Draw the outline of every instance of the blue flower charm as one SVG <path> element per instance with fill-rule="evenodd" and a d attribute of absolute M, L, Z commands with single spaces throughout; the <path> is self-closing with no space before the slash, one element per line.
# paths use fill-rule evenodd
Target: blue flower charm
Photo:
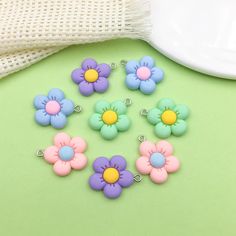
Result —
<path fill-rule="evenodd" d="M 126 65 L 126 72 L 127 74 L 125 82 L 128 88 L 132 90 L 135 90 L 140 89 L 140 91 L 144 94 L 151 94 L 155 91 L 156 87 L 156 84 L 162 80 L 164 76 L 164 73 L 160 68 L 156 67 L 153 58 L 149 56 L 144 56 L 139 62 L 134 60 L 129 61 Z"/>
<path fill-rule="evenodd" d="M 63 91 L 57 88 L 53 88 L 48 92 L 48 96 L 40 95 L 36 96 L 34 99 L 34 106 L 37 110 L 35 113 L 35 121 L 39 124 L 43 126 L 52 125 L 54 128 L 59 129 L 63 128 L 66 125 L 67 121 L 67 116 L 69 116 L 74 110 L 74 106 L 75 108 L 73 101 L 66 99 Z"/>

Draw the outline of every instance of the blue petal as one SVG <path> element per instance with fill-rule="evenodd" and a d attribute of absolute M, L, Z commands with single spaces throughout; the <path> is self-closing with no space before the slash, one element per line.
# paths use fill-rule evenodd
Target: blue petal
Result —
<path fill-rule="evenodd" d="M 141 81 L 140 90 L 142 92 L 145 94 L 150 94 L 154 92 L 156 88 L 156 85 L 154 81 L 150 79 L 149 80 L 143 81 Z"/>
<path fill-rule="evenodd" d="M 54 128 L 59 129 L 63 128 L 66 124 L 67 123 L 67 119 L 65 115 L 61 112 L 56 115 L 52 116 L 51 117 L 51 124 Z"/>
<path fill-rule="evenodd" d="M 132 74 L 128 74 L 126 77 L 125 84 L 126 82 L 126 84 L 129 89 L 135 90 L 139 88 L 140 84 L 141 81 L 139 80 L 135 74 L 131 73 Z"/>
<path fill-rule="evenodd" d="M 149 67 L 151 69 L 154 65 L 154 61 L 152 57 L 148 56 L 144 56 L 140 61 L 140 65 L 143 66 Z"/>
<path fill-rule="evenodd" d="M 43 95 L 39 95 L 35 97 L 34 100 L 34 107 L 37 109 L 44 109 L 46 104 L 48 100 L 49 99 L 45 96 Z"/>
<path fill-rule="evenodd" d="M 162 80 L 164 76 L 164 74 L 163 70 L 162 70 L 159 68 L 155 67 L 151 69 L 151 75 L 150 79 L 151 79 L 156 83 L 160 82 Z"/>
<path fill-rule="evenodd" d="M 126 70 L 127 74 L 132 73 L 136 73 L 136 71 L 140 66 L 138 62 L 134 60 L 131 60 L 127 62 L 126 66 Z"/>
<path fill-rule="evenodd" d="M 50 100 L 54 100 L 61 101 L 63 98 L 64 100 L 65 95 L 64 97 L 64 92 L 61 90 L 57 88 L 55 88 L 51 89 L 48 93 L 48 97 Z"/>
<path fill-rule="evenodd" d="M 61 106 L 61 112 L 65 114 L 67 116 L 71 114 L 72 113 L 73 113 L 75 105 L 74 107 L 74 105 L 73 101 L 72 101 L 68 99 L 64 99 L 60 102 Z"/>
<path fill-rule="evenodd" d="M 41 110 L 37 110 L 35 113 L 35 121 L 39 124 L 45 126 L 49 125 L 50 123 L 50 115 L 48 115 L 44 109 L 39 109 Z"/>

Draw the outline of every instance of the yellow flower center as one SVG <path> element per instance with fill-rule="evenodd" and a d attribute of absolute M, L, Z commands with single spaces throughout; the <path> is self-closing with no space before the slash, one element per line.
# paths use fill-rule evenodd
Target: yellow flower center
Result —
<path fill-rule="evenodd" d="M 103 178 L 107 183 L 112 184 L 116 182 L 117 182 L 117 181 L 119 178 L 119 173 L 117 169 L 113 168 L 107 168 L 103 173 Z"/>
<path fill-rule="evenodd" d="M 162 121 L 166 124 L 169 125 L 171 125 L 175 123 L 177 119 L 177 116 L 175 112 L 171 110 L 166 110 L 166 112 L 165 110 L 161 116 Z"/>
<path fill-rule="evenodd" d="M 98 72 L 94 69 L 90 69 L 86 71 L 84 75 L 85 80 L 88 82 L 95 82 L 98 78 Z"/>
<path fill-rule="evenodd" d="M 103 122 L 109 125 L 111 125 L 117 122 L 118 117 L 116 112 L 115 112 L 111 110 L 108 110 L 104 112 L 102 116 L 102 118 Z"/>

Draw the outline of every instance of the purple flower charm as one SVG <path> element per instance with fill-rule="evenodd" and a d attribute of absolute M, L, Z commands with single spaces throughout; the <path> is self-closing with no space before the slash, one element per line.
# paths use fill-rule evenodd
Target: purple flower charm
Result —
<path fill-rule="evenodd" d="M 96 173 L 95 173 L 90 177 L 89 182 L 91 188 L 95 190 L 103 190 L 104 194 L 107 198 L 118 198 L 120 195 L 122 191 L 122 187 L 128 187 L 133 184 L 134 178 L 133 174 L 130 171 L 126 170 L 126 161 L 123 157 L 119 155 L 114 155 L 110 160 L 104 157 L 100 157 L 95 160 L 93 164 L 93 168 Z"/>
<path fill-rule="evenodd" d="M 103 64 L 98 64 L 95 60 L 91 58 L 87 58 L 82 62 L 81 67 L 74 70 L 72 72 L 71 76 L 73 81 L 77 84 L 78 84 L 80 93 L 85 96 L 89 96 L 96 91 L 96 92 L 101 93 L 105 92 L 108 88 L 109 87 L 109 83 L 107 79 L 109 76 L 111 72 L 111 68 L 108 64 L 102 63 Z"/>

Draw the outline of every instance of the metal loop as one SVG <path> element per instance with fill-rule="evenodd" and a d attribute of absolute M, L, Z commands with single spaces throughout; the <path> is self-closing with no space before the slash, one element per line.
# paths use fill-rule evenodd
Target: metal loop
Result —
<path fill-rule="evenodd" d="M 148 114 L 148 110 L 147 109 L 143 109 L 140 111 L 140 115 L 145 116 L 149 115 Z"/>
<path fill-rule="evenodd" d="M 133 178 L 135 182 L 141 182 L 142 180 L 142 176 L 139 174 L 135 174 Z"/>
<path fill-rule="evenodd" d="M 44 150 L 40 149 L 36 151 L 36 156 L 39 157 L 44 157 Z"/>
<path fill-rule="evenodd" d="M 82 111 L 82 107 L 80 105 L 76 105 L 74 108 L 74 112 L 80 113 Z"/>
<path fill-rule="evenodd" d="M 120 63 L 122 66 L 126 66 L 126 65 L 128 61 L 122 59 L 120 62 Z"/>
<path fill-rule="evenodd" d="M 111 69 L 113 70 L 117 68 L 117 64 L 113 62 L 110 64 Z"/>
<path fill-rule="evenodd" d="M 124 102 L 125 102 L 125 104 L 127 107 L 132 105 L 132 100 L 130 98 L 126 98 Z"/>
<path fill-rule="evenodd" d="M 140 142 L 144 142 L 146 139 L 144 135 L 140 135 L 139 137 L 138 135 L 138 139 Z"/>

